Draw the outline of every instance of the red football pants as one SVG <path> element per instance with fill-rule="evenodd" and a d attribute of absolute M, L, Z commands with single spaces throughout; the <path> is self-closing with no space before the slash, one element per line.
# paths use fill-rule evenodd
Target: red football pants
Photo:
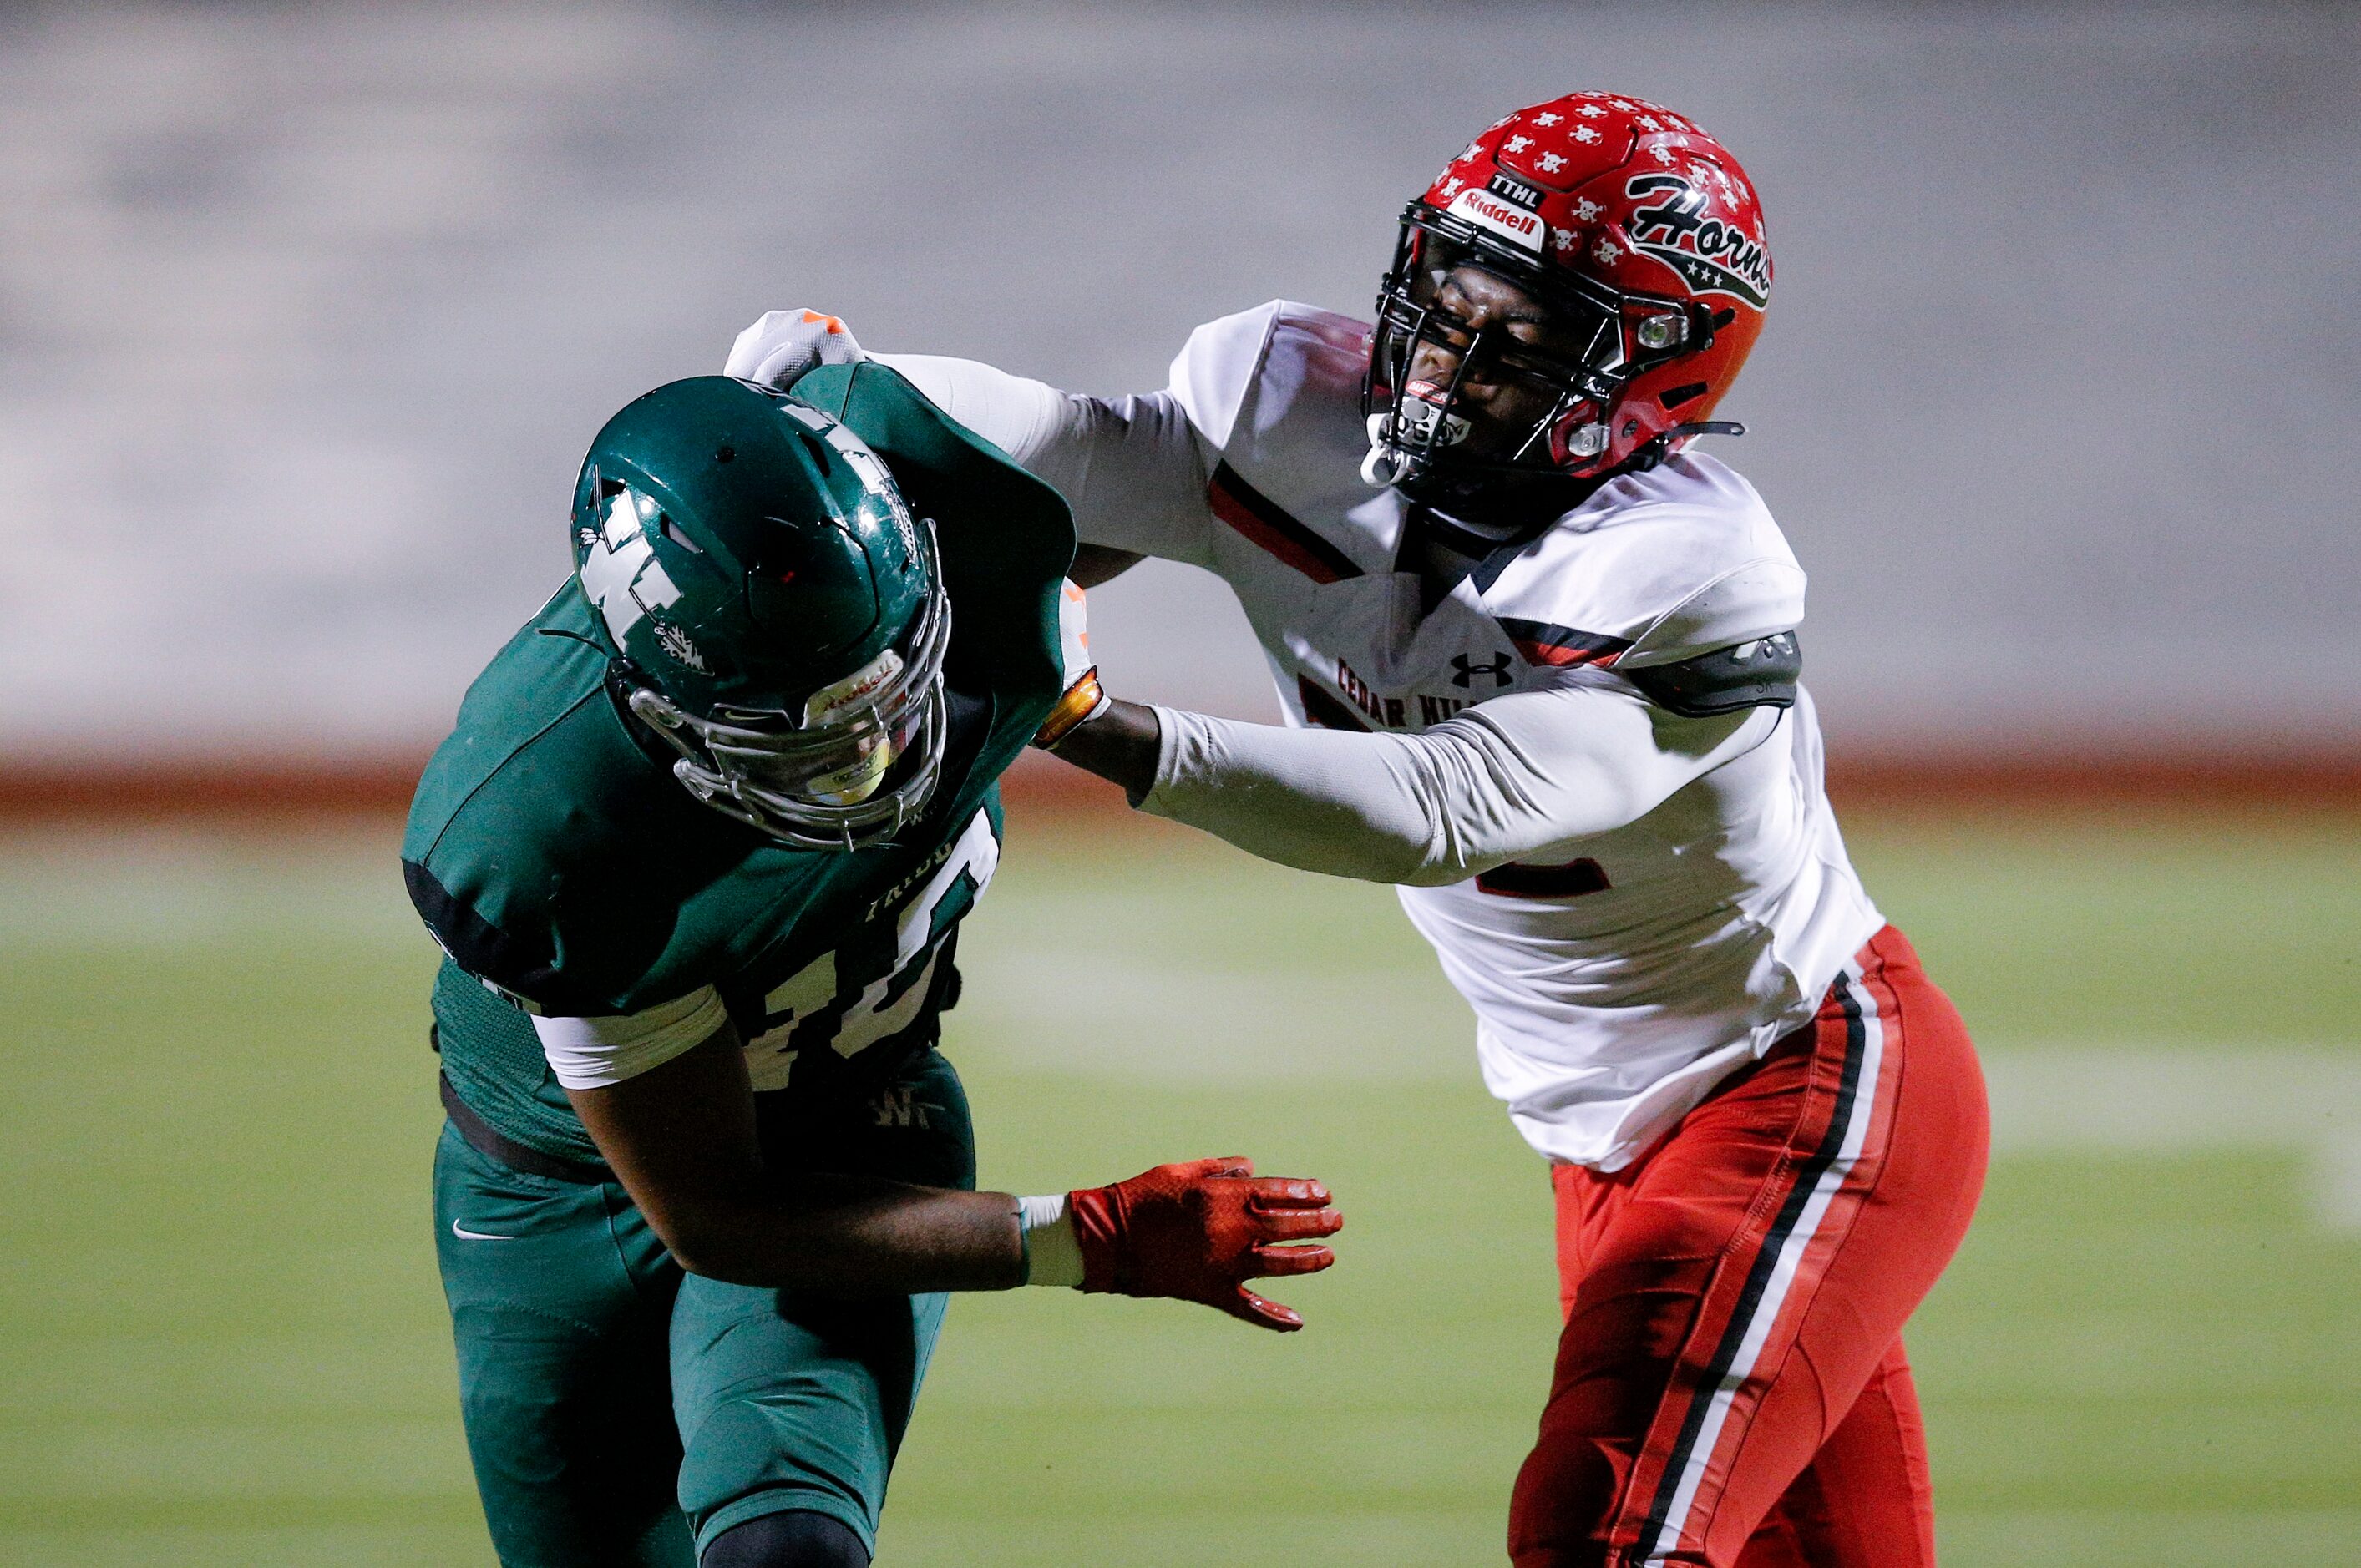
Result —
<path fill-rule="evenodd" d="M 1935 1561 L 1925 1440 L 1899 1332 L 1960 1244 L 1983 1180 L 1989 1129 L 1982 1080 L 1962 1021 L 1891 926 L 1868 943 L 1831 988 L 1817 1017 L 1727 1083 L 1630 1167 L 1610 1174 L 1574 1166 L 1554 1167 L 1565 1329 L 1539 1438 L 1515 1485 L 1509 1545 L 1517 1568 L 1633 1568 L 1664 1562 L 1743 1568 L 1926 1568 Z"/>

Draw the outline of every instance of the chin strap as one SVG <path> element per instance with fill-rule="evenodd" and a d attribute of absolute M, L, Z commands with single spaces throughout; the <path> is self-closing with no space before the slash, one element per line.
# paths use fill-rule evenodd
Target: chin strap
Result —
<path fill-rule="evenodd" d="M 1609 473 L 1598 476 L 1600 480 L 1619 475 L 1651 471 L 1668 457 L 1675 441 L 1701 436 L 1744 436 L 1747 427 L 1740 422 L 1713 420 L 1679 424 L 1637 449 L 1630 458 Z M 1367 419 L 1371 445 L 1361 465 L 1360 477 L 1369 486 L 1382 489 L 1399 484 L 1407 475 L 1412 464 L 1410 455 L 1389 443 L 1388 416 L 1375 413 Z"/>
<path fill-rule="evenodd" d="M 1620 474 L 1648 472 L 1670 456 L 1672 444 L 1677 440 L 1703 435 L 1744 436 L 1747 428 L 1741 422 L 1727 421 L 1704 421 L 1678 425 L 1642 445 L 1615 471 Z"/>
<path fill-rule="evenodd" d="M 1409 455 L 1392 445 L 1389 439 L 1390 415 L 1380 411 L 1367 416 L 1367 427 L 1370 446 L 1361 464 L 1360 476 L 1365 484 L 1376 488 L 1389 488 L 1407 475 L 1411 465 Z"/>

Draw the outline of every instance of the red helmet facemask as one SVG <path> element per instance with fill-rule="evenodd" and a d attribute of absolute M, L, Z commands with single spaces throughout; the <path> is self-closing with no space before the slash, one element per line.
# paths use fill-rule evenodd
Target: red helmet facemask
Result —
<path fill-rule="evenodd" d="M 1629 96 L 1582 93 L 1515 112 L 1478 137 L 1404 213 L 1400 243 L 1381 288 L 1364 402 L 1373 446 L 1363 474 L 1372 484 L 1476 483 L 1520 475 L 1586 478 L 1653 464 L 1693 434 L 1736 429 L 1706 422 L 1758 336 L 1772 275 L 1760 204 L 1735 158 L 1686 118 Z"/>

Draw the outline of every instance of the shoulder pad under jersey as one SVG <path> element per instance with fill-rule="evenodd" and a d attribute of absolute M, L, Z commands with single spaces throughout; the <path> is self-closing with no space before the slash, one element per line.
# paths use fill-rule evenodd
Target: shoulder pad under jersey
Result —
<path fill-rule="evenodd" d="M 1682 455 L 1651 471 L 1613 479 L 1506 565 L 1485 592 L 1485 601 L 1532 664 L 1614 668 L 1620 672 L 1674 663 L 1796 628 L 1804 615 L 1805 576 L 1760 496 L 1736 473 L 1709 456 Z"/>
<path fill-rule="evenodd" d="M 1796 699 L 1801 670 L 1799 637 L 1789 630 L 1675 662 L 1653 664 L 1621 672 L 1653 704 L 1684 717 L 1701 718 L 1724 714 L 1752 707 L 1791 707 Z"/>
<path fill-rule="evenodd" d="M 1341 412 L 1352 433 L 1359 432 L 1358 398 L 1367 355 L 1368 325 L 1341 314 L 1290 302 L 1275 301 L 1202 325 L 1194 331 L 1170 366 L 1169 386 L 1200 435 L 1213 449 L 1238 458 L 1262 434 L 1283 423 L 1306 399 L 1322 413 Z"/>
<path fill-rule="evenodd" d="M 1004 728 L 1030 733 L 1065 689 L 1059 631 L 1061 588 L 1077 543 L 1071 516 L 1060 493 L 946 414 L 899 372 L 874 361 L 816 368 L 795 382 L 796 395 L 837 417 L 884 459 L 911 509 L 935 523 L 943 561 L 945 587 L 952 603 L 955 656 L 984 663 L 996 702 L 1005 710 Z"/>
<path fill-rule="evenodd" d="M 1368 444 L 1360 408 L 1369 328 L 1351 318 L 1284 301 L 1200 327 L 1173 366 L 1172 389 L 1203 447 L 1207 505 L 1214 516 L 1321 583 L 1385 569 L 1390 542 L 1375 539 L 1353 514 L 1381 498 L 1359 475 Z"/>
<path fill-rule="evenodd" d="M 552 1014 L 625 1013 L 682 993 L 716 977 L 702 965 L 749 925 L 744 911 L 689 911 L 690 900 L 747 855 L 751 837 L 745 828 L 693 800 L 661 760 L 634 741 L 609 695 L 607 657 L 588 638 L 589 610 L 577 592 L 560 593 L 500 653 L 468 690 L 454 730 L 431 759 L 412 803 L 401 852 L 412 904 L 438 943 L 460 968 L 520 1006 Z"/>

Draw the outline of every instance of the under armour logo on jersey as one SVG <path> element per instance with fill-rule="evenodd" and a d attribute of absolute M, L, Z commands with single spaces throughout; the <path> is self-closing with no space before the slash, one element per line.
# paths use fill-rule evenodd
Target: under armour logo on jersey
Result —
<path fill-rule="evenodd" d="M 1476 675 L 1492 675 L 1496 688 L 1510 685 L 1511 655 L 1504 652 L 1487 663 L 1476 663 L 1464 654 L 1454 654 L 1451 663 L 1455 672 L 1453 677 L 1455 685 L 1464 688 L 1470 687 Z"/>

